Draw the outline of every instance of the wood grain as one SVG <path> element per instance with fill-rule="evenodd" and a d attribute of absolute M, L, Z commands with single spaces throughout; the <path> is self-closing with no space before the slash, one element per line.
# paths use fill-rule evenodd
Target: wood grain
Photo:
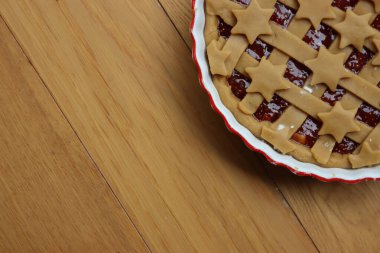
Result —
<path fill-rule="evenodd" d="M 0 20 L 0 136 L 0 152 L 1 156 L 0 175 L 0 252 L 147 252 L 147 248 L 101 175 L 89 157 L 64 117 L 2 20 Z"/>
<path fill-rule="evenodd" d="M 312 179 L 296 177 L 282 169 L 266 164 L 279 187 L 285 196 L 321 252 L 378 252 L 380 245 L 377 235 L 380 233 L 380 187 L 378 182 L 369 182 L 356 185 L 348 185 L 341 183 L 323 183 Z"/>
<path fill-rule="evenodd" d="M 268 168 L 271 175 L 300 220 L 321 252 L 377 252 L 380 246 L 377 236 L 380 232 L 380 222 L 379 218 L 380 206 L 379 202 L 380 194 L 380 187 L 378 183 L 372 182 L 364 183 L 354 186 L 346 185 L 339 183 L 326 184 L 312 179 L 296 177 L 283 168 L 272 166 L 262 158 L 262 167 Z M 191 15 L 191 9 L 184 6 L 190 6 L 189 1 L 185 0 L 174 1 L 164 0 L 160 0 L 179 32 L 186 38 L 187 31 L 185 19 Z M 188 44 L 191 45 L 191 41 L 186 39 Z"/>
<path fill-rule="evenodd" d="M 169 1 L 171 0 L 158 0 L 165 11 L 178 32 L 190 49 L 192 46 L 192 42 L 190 34 L 190 24 L 193 16 L 192 11 L 192 0 L 186 1 L 188 0 Z"/>
<path fill-rule="evenodd" d="M 259 164 L 257 158 L 226 132 L 219 119 L 210 109 L 206 98 L 197 83 L 197 77 L 190 57 L 190 53 L 159 5 L 153 1 L 101 0 L 82 1 L 76 0 L 54 1 L 2 0 L 0 4 L 0 12 L 74 128 L 96 162 L 153 252 L 221 252 L 290 251 L 311 252 L 315 251 L 314 245 Z"/>

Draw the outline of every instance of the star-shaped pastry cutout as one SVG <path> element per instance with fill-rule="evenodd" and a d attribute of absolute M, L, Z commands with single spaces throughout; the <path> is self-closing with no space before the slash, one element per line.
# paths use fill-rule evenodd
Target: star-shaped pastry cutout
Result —
<path fill-rule="evenodd" d="M 253 44 L 257 37 L 263 34 L 268 35 L 273 33 L 273 32 L 269 24 L 269 21 L 274 12 L 274 9 L 262 9 L 257 2 L 257 0 L 252 0 L 250 4 L 246 9 L 242 10 L 234 10 L 232 11 L 235 16 L 237 20 L 237 24 L 233 28 L 231 31 L 234 34 L 242 34 L 246 36 L 250 44 Z"/>
<path fill-rule="evenodd" d="M 340 33 L 341 37 L 340 42 L 340 48 L 343 48 L 349 45 L 352 45 L 360 51 L 363 47 L 365 40 L 378 32 L 369 25 L 370 20 L 372 16 L 372 12 L 364 15 L 357 15 L 352 10 L 348 10 L 344 21 L 340 23 L 333 25 L 333 28 Z"/>
<path fill-rule="evenodd" d="M 228 57 L 230 56 L 231 52 L 227 51 L 220 50 L 218 47 L 217 42 L 218 41 L 214 40 L 207 46 L 207 53 L 209 60 L 210 70 L 212 74 L 216 75 L 216 74 L 224 76 L 228 75 L 225 63 Z"/>
<path fill-rule="evenodd" d="M 288 83 L 283 77 L 286 69 L 286 65 L 272 65 L 267 59 L 263 58 L 257 67 L 252 67 L 246 68 L 246 72 L 248 73 L 252 80 L 251 84 L 247 90 L 248 93 L 260 93 L 264 97 L 266 101 L 270 101 L 274 95 L 276 91 L 281 90 L 289 89 L 291 87 Z"/>
<path fill-rule="evenodd" d="M 373 65 L 380 65 L 380 39 L 376 39 L 378 40 L 373 40 L 374 43 L 376 47 L 378 52 L 377 55 L 372 62 Z"/>
<path fill-rule="evenodd" d="M 311 85 L 314 85 L 322 83 L 326 84 L 332 91 L 335 91 L 340 80 L 352 76 L 352 75 L 344 66 L 345 57 L 345 53 L 337 54 L 333 54 L 328 51 L 325 47 L 321 47 L 319 52 L 317 58 L 311 60 L 305 61 L 305 65 L 312 70 L 313 73 L 312 78 Z"/>
<path fill-rule="evenodd" d="M 357 155 L 351 155 L 349 156 L 349 160 L 353 167 L 354 168 L 369 166 L 376 164 L 380 162 L 380 150 L 373 150 L 368 142 L 364 142 L 361 149 L 360 153 Z"/>
<path fill-rule="evenodd" d="M 298 0 L 300 6 L 296 15 L 297 18 L 300 19 L 305 18 L 310 20 L 316 30 L 319 26 L 322 20 L 327 19 L 332 19 L 336 18 L 336 16 L 333 10 L 332 4 L 333 0 L 319 0 L 317 4 L 313 1 L 307 0 Z"/>
<path fill-rule="evenodd" d="M 380 12 L 380 0 L 370 0 L 373 2 L 375 9 L 376 12 Z"/>
<path fill-rule="evenodd" d="M 337 102 L 330 112 L 324 113 L 319 113 L 318 116 L 322 121 L 323 125 L 321 129 L 318 134 L 321 135 L 331 134 L 339 144 L 342 142 L 344 137 L 347 133 L 356 132 L 360 130 L 359 125 L 355 121 L 355 117 L 357 110 L 345 110 L 339 102 Z"/>
<path fill-rule="evenodd" d="M 220 16 L 223 20 L 225 22 L 230 25 L 233 25 L 235 22 L 235 18 L 231 11 L 231 9 L 243 8 L 242 6 L 236 3 L 229 0 L 219 0 L 215 1 L 206 1 L 206 12 L 211 15 L 213 15 Z"/>

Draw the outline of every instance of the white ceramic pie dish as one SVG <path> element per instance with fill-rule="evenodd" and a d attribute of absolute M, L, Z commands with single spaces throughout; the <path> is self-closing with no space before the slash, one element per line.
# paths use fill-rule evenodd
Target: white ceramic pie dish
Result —
<path fill-rule="evenodd" d="M 209 95 L 211 105 L 215 111 L 220 114 L 229 130 L 241 137 L 247 146 L 254 151 L 262 153 L 267 159 L 271 163 L 285 167 L 297 175 L 304 176 L 310 176 L 320 180 L 328 182 L 339 181 L 347 183 L 356 183 L 369 180 L 380 180 L 380 165 L 375 167 L 358 169 L 324 168 L 316 165 L 299 161 L 288 155 L 283 155 L 274 150 L 270 145 L 254 136 L 249 130 L 239 123 L 231 112 L 223 104 L 217 90 L 213 84 L 207 61 L 206 52 L 206 48 L 204 36 L 205 20 L 204 0 L 193 0 L 192 6 L 193 10 L 193 19 L 191 25 L 191 30 L 193 41 L 193 57 L 198 69 L 200 83 Z"/>

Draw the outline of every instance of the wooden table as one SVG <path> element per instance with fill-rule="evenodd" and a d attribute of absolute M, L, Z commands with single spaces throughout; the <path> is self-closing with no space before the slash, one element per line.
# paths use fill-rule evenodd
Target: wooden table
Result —
<path fill-rule="evenodd" d="M 188 29 L 191 16 L 190 0 L 0 0 L 0 7 L 0 235 L 0 252 L 264 252 L 378 252 L 380 245 L 380 184 L 372 182 L 351 186 L 335 183 L 328 184 L 292 175 L 285 169 L 271 166 L 259 155 L 248 150 L 238 138 L 228 132 L 220 118 L 211 110 L 207 97 L 198 84 L 196 71 L 191 58 L 191 43 Z"/>

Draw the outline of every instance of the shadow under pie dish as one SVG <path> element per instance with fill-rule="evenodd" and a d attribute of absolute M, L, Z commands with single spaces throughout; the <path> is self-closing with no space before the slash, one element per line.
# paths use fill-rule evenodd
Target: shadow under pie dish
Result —
<path fill-rule="evenodd" d="M 380 159 L 380 74 L 378 68 L 380 64 L 379 48 L 380 28 L 379 1 L 335 1 L 257 0 L 252 1 L 208 0 L 204 1 L 198 0 L 194 2 L 195 13 L 194 26 L 192 30 L 196 47 L 194 51 L 195 60 L 199 63 L 202 81 L 214 104 L 223 104 L 221 108 L 214 106 L 221 113 L 233 130 L 239 134 L 250 146 L 263 152 L 272 160 L 290 167 L 295 171 L 302 170 L 303 174 L 321 173 L 322 168 L 330 168 L 329 178 L 336 176 L 337 168 L 353 175 L 351 179 L 358 179 L 359 175 L 371 178 L 378 178 Z M 246 130 L 281 153 L 276 155 L 266 147 L 250 136 Z M 204 72 L 202 50 L 206 51 L 206 64 L 211 75 Z M 208 77 L 217 92 L 217 99 L 208 85 Z M 233 117 L 224 113 L 226 107 Z M 313 173 L 305 167 L 317 169 Z M 370 171 L 365 175 L 357 172 Z M 368 168 L 359 170 L 349 170 L 355 168 Z"/>

